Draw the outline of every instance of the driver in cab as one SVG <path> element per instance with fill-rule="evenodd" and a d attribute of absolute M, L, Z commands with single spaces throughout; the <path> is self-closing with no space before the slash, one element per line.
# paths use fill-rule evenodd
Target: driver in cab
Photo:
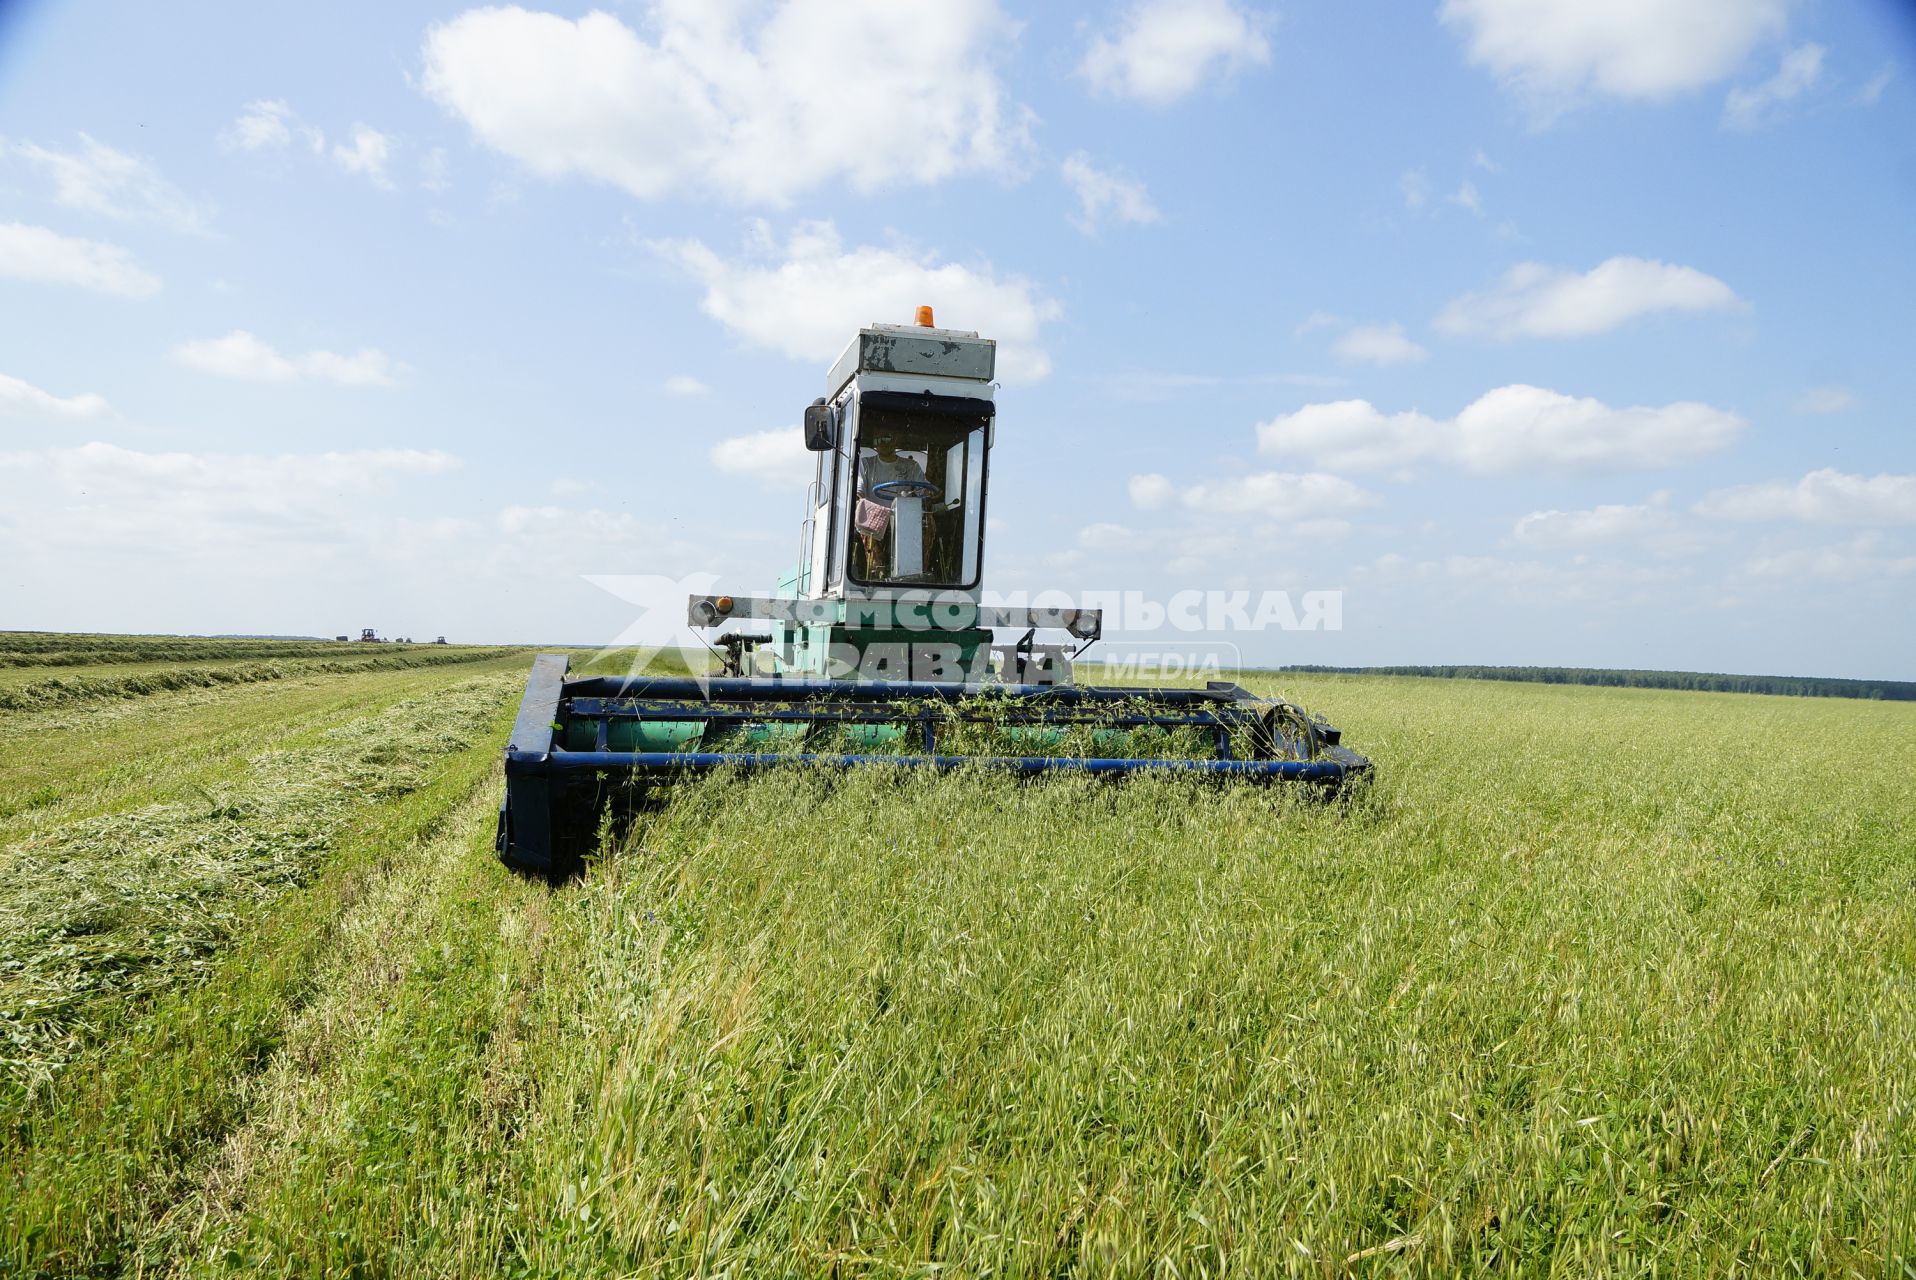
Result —
<path fill-rule="evenodd" d="M 892 577 L 884 552 L 892 529 L 893 506 L 897 493 L 884 487 L 905 482 L 927 483 L 924 467 L 913 457 L 899 453 L 897 440 L 892 435 L 882 434 L 874 438 L 872 450 L 860 449 L 858 473 L 857 502 L 854 525 L 864 552 L 865 572 L 859 576 L 875 580 Z"/>
<path fill-rule="evenodd" d="M 884 494 L 871 492 L 875 486 L 898 481 L 925 481 L 926 476 L 923 468 L 916 459 L 898 453 L 896 439 L 887 435 L 880 435 L 874 442 L 874 452 L 861 454 L 860 467 L 861 482 L 859 497 L 891 505 L 891 499 Z"/>

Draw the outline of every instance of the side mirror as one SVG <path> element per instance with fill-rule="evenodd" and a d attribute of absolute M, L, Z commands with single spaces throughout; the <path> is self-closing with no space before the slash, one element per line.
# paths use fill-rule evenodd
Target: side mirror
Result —
<path fill-rule="evenodd" d="M 803 425 L 806 448 L 812 452 L 832 451 L 836 443 L 837 413 L 821 398 L 804 408 Z"/>

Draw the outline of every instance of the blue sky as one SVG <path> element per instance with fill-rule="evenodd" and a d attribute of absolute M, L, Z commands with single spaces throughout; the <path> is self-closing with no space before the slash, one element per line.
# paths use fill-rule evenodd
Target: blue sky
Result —
<path fill-rule="evenodd" d="M 1911 677 L 1916 613 L 1916 127 L 1916 22 L 1902 4 L 1737 0 L 1598 6 L 1567 0 L 1454 0 L 1428 7 L 1150 0 L 1080 4 L 683 1 L 586 7 L 0 4 L 0 628 L 333 634 L 359 628 L 483 641 L 605 642 L 690 579 L 763 590 L 795 558 L 805 467 L 794 424 L 853 328 L 934 304 L 940 323 L 999 337 L 1003 379 L 986 582 L 998 591 L 1342 590 L 1343 630 L 1233 636 L 1249 662 L 1495 662 Z"/>

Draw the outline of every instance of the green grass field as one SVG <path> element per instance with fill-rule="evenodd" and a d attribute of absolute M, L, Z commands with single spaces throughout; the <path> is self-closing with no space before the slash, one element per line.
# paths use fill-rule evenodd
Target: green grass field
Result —
<path fill-rule="evenodd" d="M 440 665 L 272 651 L 134 654 L 99 637 L 33 637 L 17 650 L 155 665 L 141 689 L 77 663 L 34 673 L 113 689 L 0 706 L 0 1275 L 1046 1276 L 1916 1274 L 1916 705 L 1332 675 L 1247 680 L 1328 715 L 1378 766 L 1376 785 L 1344 804 L 1157 776 L 1114 786 L 1090 780 L 781 771 L 688 784 L 607 844 L 583 881 L 557 890 L 512 877 L 492 857 L 500 756 L 530 655 L 468 650 Z M 168 684 L 168 669 L 264 669 L 275 676 Z"/>

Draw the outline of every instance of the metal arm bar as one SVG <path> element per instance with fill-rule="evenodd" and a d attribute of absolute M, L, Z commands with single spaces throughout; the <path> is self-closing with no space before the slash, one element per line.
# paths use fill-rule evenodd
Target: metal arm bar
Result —
<path fill-rule="evenodd" d="M 731 722 L 794 721 L 877 723 L 919 721 L 1029 725 L 1086 725 L 1097 727 L 1184 726 L 1239 728 L 1255 726 L 1261 718 L 1253 712 L 1229 707 L 1198 713 L 1149 713 L 1103 714 L 1071 708 L 1060 709 L 1008 707 L 987 711 L 960 705 L 947 709 L 890 705 L 809 704 L 797 707 L 645 700 L 617 701 L 595 698 L 573 698 L 567 706 L 567 718 L 578 720 L 638 720 Z"/>
<path fill-rule="evenodd" d="M 544 760 L 514 760 L 515 772 L 557 774 L 610 769 L 642 774 L 682 771 L 708 771 L 729 766 L 754 768 L 785 764 L 839 767 L 878 765 L 931 768 L 944 771 L 975 767 L 1023 773 L 1070 772 L 1121 774 L 1148 772 L 1191 773 L 1304 781 L 1341 781 L 1347 774 L 1346 764 L 1336 761 L 1287 761 L 1191 759 L 848 754 L 757 752 L 576 752 L 555 750 Z"/>
<path fill-rule="evenodd" d="M 692 595 L 688 601 L 687 623 L 694 627 L 712 627 L 734 620 L 773 621 L 794 624 L 833 624 L 850 620 L 852 624 L 910 630 L 923 627 L 926 641 L 935 641 L 939 631 L 982 629 L 1063 629 L 1084 640 L 1101 636 L 1102 610 L 1073 608 L 1037 609 L 1006 606 L 975 605 L 960 597 L 948 602 L 934 596 L 924 599 L 904 598 L 881 600 L 795 599 L 780 597 L 732 596 L 729 609 L 720 610 L 720 595 Z"/>
<path fill-rule="evenodd" d="M 896 681 L 848 682 L 822 679 L 698 678 L 674 676 L 586 676 L 565 681 L 566 697 L 645 698 L 686 701 L 763 703 L 815 701 L 820 703 L 963 702 L 977 699 L 980 706 L 1052 705 L 1071 706 L 1133 701 L 1175 705 L 1247 704 L 1262 709 L 1282 704 L 1259 698 L 1234 684 L 1214 684 L 1205 688 L 1056 685 L 1020 685 Z"/>

